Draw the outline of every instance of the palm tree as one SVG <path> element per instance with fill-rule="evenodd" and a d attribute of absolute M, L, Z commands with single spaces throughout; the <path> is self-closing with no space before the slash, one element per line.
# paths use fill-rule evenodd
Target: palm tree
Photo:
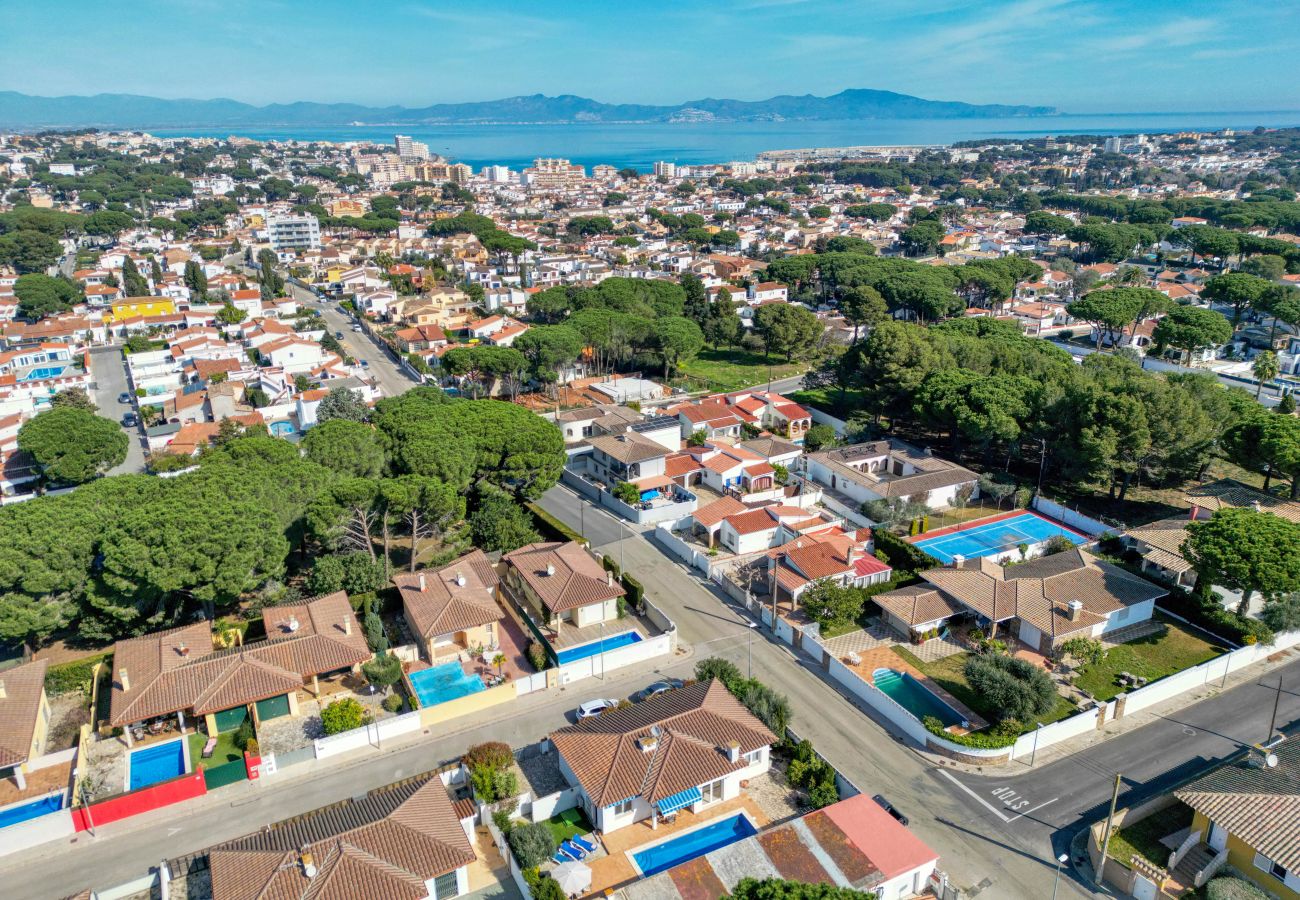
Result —
<path fill-rule="evenodd" d="M 1258 401 L 1264 384 L 1278 376 L 1280 369 L 1279 362 L 1275 353 L 1269 349 L 1258 353 L 1252 365 L 1252 372 L 1258 382 L 1255 397 Z"/>
<path fill-rule="evenodd" d="M 492 660 L 492 664 L 496 667 L 499 677 L 502 673 L 503 667 L 507 660 L 506 656 L 503 653 L 497 652 Z"/>

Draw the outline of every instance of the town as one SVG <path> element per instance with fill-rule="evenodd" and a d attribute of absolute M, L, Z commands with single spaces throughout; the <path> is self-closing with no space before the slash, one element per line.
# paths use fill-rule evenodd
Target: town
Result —
<path fill-rule="evenodd" d="M 775 151 L 750 161 L 626 168 L 538 157 L 531 166 L 470 168 L 401 133 L 388 143 L 178 137 L 89 129 L 0 135 L 0 873 L 8 897 L 398 897 L 657 898 L 1300 897 L 1300 416 L 1300 129 L 1254 129 Z"/>

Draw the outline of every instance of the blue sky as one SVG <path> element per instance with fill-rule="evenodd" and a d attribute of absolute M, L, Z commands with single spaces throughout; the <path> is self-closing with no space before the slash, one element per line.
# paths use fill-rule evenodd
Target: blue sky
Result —
<path fill-rule="evenodd" d="M 133 0 L 115 4 L 96 0 L 8 2 L 0 35 L 0 88 L 47 95 L 122 92 L 168 97 L 228 97 L 255 103 L 308 100 L 410 105 L 489 99 L 528 93 L 573 93 L 609 102 L 673 103 L 707 96 L 758 99 L 780 93 L 830 94 L 849 87 L 889 89 L 935 99 L 1053 105 L 1070 112 L 1300 109 L 1300 84 L 1292 75 L 1292 55 L 1300 40 L 1300 0 L 811 0 L 654 0 L 554 0 L 547 2 L 404 0 Z"/>

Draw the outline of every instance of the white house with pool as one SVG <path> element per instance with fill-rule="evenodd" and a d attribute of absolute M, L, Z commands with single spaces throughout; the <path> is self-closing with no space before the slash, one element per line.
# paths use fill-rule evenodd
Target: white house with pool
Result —
<path fill-rule="evenodd" d="M 1153 615 L 1155 601 L 1167 595 L 1167 590 L 1077 548 L 1004 567 L 987 556 L 969 560 L 957 556 L 951 565 L 919 573 L 925 582 L 873 596 L 889 624 L 902 633 L 920 636 L 957 619 L 972 619 L 992 637 L 1003 637 L 1007 632 L 1047 656 L 1061 643 L 1074 637 L 1093 637 L 1146 621 Z"/>
<path fill-rule="evenodd" d="M 742 783 L 769 771 L 770 748 L 777 738 L 717 680 L 688 685 L 625 708 L 611 710 L 550 734 L 549 740 L 558 755 L 560 770 L 578 796 L 579 805 L 599 831 L 608 833 L 646 820 L 655 828 L 660 820 L 684 814 L 698 815 L 714 805 L 741 795 Z"/>

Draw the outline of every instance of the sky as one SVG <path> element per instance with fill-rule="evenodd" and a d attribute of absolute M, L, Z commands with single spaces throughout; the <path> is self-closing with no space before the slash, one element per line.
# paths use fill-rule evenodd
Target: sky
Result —
<path fill-rule="evenodd" d="M 45 95 L 121 92 L 163 97 L 230 98 L 257 104 L 303 100 L 410 106 L 501 98 L 523 94 L 575 94 L 606 102 L 673 104 L 706 97 L 758 100 L 777 94 L 831 94 L 850 87 L 892 90 L 938 100 L 1046 105 L 1073 113 L 1300 109 L 1300 85 L 1290 65 L 1300 38 L 1300 0 L 699 0 L 560 0 L 543 3 L 502 0 L 135 0 L 110 4 L 97 0 L 11 0 L 0 28 L 0 89 Z"/>

